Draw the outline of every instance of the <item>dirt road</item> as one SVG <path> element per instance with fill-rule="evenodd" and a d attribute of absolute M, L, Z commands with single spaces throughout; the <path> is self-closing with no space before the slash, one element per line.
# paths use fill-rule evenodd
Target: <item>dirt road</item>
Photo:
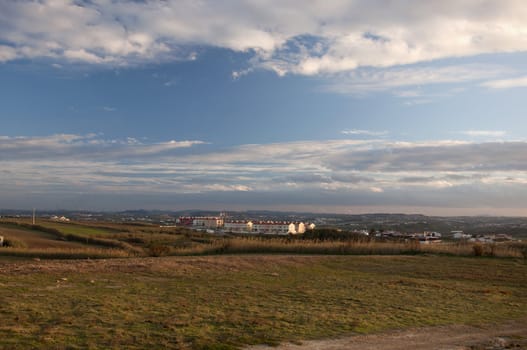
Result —
<path fill-rule="evenodd" d="M 406 350 L 410 349 L 471 350 L 527 349 L 527 319 L 498 325 L 488 325 L 481 327 L 475 327 L 460 325 L 418 328 L 372 335 L 364 335 L 328 340 L 306 341 L 299 344 L 286 343 L 277 347 L 255 346 L 247 348 L 247 350 L 357 350 Z"/>

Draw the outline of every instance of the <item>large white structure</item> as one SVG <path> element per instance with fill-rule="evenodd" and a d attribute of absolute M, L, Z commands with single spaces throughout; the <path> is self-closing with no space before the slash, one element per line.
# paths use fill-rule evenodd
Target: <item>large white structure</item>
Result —
<path fill-rule="evenodd" d="M 472 238 L 472 235 L 468 234 L 466 234 L 462 231 L 451 231 L 452 237 L 455 239 L 468 239 Z"/>
<path fill-rule="evenodd" d="M 301 222 L 269 221 L 229 220 L 231 221 L 224 220 L 224 216 L 203 217 L 183 216 L 178 218 L 175 222 L 179 225 L 192 227 L 198 229 L 218 229 L 223 228 L 223 232 L 240 233 L 267 234 L 276 234 L 280 235 L 295 234 L 300 234 L 305 233 L 306 230 L 312 230 L 315 228 L 315 224 L 305 224 Z"/>
<path fill-rule="evenodd" d="M 303 234 L 306 230 L 306 226 L 304 223 L 276 221 L 226 221 L 223 226 L 225 232 L 240 233 L 269 234 L 277 234 L 281 235 L 294 234 Z M 312 224 L 307 225 L 307 229 L 314 229 L 316 225 Z"/>
<path fill-rule="evenodd" d="M 198 228 L 206 228 L 213 229 L 222 227 L 224 223 L 223 217 L 181 217 L 176 220 L 176 223 L 185 226 L 192 226 Z"/>
<path fill-rule="evenodd" d="M 285 222 L 265 221 L 254 221 L 253 224 L 253 233 L 266 234 L 280 234 L 287 235 L 290 231 L 290 223 Z"/>
<path fill-rule="evenodd" d="M 240 233 L 249 233 L 253 232 L 253 223 L 250 221 L 226 221 L 223 226 L 225 232 Z"/>

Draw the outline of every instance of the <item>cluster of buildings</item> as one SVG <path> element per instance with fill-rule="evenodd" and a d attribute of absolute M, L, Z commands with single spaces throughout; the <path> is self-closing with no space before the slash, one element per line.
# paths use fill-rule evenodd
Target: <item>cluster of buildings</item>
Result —
<path fill-rule="evenodd" d="M 425 231 L 422 233 L 403 233 L 396 231 L 384 231 L 382 232 L 375 232 L 373 233 L 375 237 L 385 238 L 406 239 L 412 239 L 417 240 L 421 243 L 438 243 L 442 241 L 442 233 L 431 231 Z M 505 242 L 514 240 L 513 236 L 506 234 L 479 234 L 477 235 L 467 234 L 462 231 L 451 231 L 449 236 L 447 233 L 447 238 L 457 240 L 463 240 L 469 242 L 490 243 Z"/>
<path fill-rule="evenodd" d="M 375 232 L 373 233 L 375 237 L 382 238 L 408 239 L 417 240 L 421 243 L 427 244 L 432 243 L 440 243 L 442 240 L 442 234 L 438 232 L 432 231 L 425 231 L 421 233 L 402 233 L 397 231 L 393 231 L 389 231 Z"/>
<path fill-rule="evenodd" d="M 512 236 L 507 234 L 489 234 L 477 235 L 467 234 L 462 231 L 452 231 L 452 237 L 455 239 L 465 240 L 469 242 L 489 243 L 504 242 L 515 240 Z"/>
<path fill-rule="evenodd" d="M 64 216 L 59 216 L 61 217 L 54 215 L 50 217 L 50 220 L 64 222 L 69 222 L 70 220 L 70 219 Z"/>
<path fill-rule="evenodd" d="M 301 234 L 306 232 L 306 230 L 311 230 L 315 228 L 315 224 L 311 223 L 307 224 L 300 222 L 274 221 L 240 220 L 227 220 L 224 216 L 198 217 L 184 216 L 186 217 L 179 217 L 176 221 L 176 225 L 191 227 L 195 229 L 201 229 L 215 232 L 238 233 L 267 234 L 276 234 L 280 235 L 297 234 Z"/>

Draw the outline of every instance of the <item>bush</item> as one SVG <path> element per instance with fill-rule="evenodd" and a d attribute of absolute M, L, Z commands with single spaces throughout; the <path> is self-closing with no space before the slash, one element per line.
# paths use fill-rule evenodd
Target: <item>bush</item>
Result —
<path fill-rule="evenodd" d="M 519 247 L 520 252 L 523 258 L 527 260 L 527 244 L 521 244 Z"/>
<path fill-rule="evenodd" d="M 482 256 L 484 250 L 482 245 L 480 244 L 476 244 L 472 246 L 473 250 L 474 256 Z"/>
<path fill-rule="evenodd" d="M 4 245 L 5 247 L 16 248 L 27 248 L 27 244 L 25 242 L 12 238 L 5 238 L 4 241 Z"/>
<path fill-rule="evenodd" d="M 170 252 L 170 247 L 169 247 L 165 245 L 157 244 L 155 244 L 150 246 L 148 251 L 149 255 L 149 256 L 158 257 L 165 256 L 169 254 Z"/>
<path fill-rule="evenodd" d="M 369 237 L 360 234 L 355 232 L 349 231 L 343 231 L 338 229 L 330 228 L 320 228 L 322 229 L 307 230 L 304 234 L 300 235 L 301 239 L 307 240 L 326 241 L 353 241 L 355 242 L 368 241 Z"/>

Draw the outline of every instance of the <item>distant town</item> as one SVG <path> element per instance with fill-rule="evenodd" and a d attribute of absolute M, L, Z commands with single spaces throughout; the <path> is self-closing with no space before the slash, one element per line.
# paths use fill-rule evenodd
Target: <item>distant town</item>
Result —
<path fill-rule="evenodd" d="M 228 220 L 223 213 L 218 216 L 181 216 L 176 221 L 177 225 L 205 231 L 209 233 L 234 233 L 257 234 L 293 235 L 305 233 L 308 230 L 314 230 L 316 226 L 314 223 L 292 222 L 287 221 L 237 220 Z M 443 233 L 433 231 L 413 232 L 402 232 L 391 230 L 386 231 L 382 230 L 378 231 L 373 229 L 371 231 L 363 230 L 351 231 L 359 235 L 368 236 L 383 239 L 392 239 L 417 240 L 422 243 L 428 244 L 433 243 L 440 243 L 443 237 Z M 513 236 L 504 233 L 484 234 L 473 235 L 459 230 L 448 232 L 447 237 L 456 240 L 464 240 L 470 242 L 490 243 L 503 242 L 515 240 Z"/>
<path fill-rule="evenodd" d="M 200 216 L 196 217 L 190 216 L 181 216 L 176 221 L 177 225 L 190 227 L 196 229 L 203 229 L 211 233 L 215 233 L 219 232 L 224 233 L 243 233 L 266 234 L 276 234 L 280 235 L 295 234 L 302 234 L 309 230 L 313 230 L 317 226 L 313 223 L 309 223 L 284 221 L 262 220 L 228 220 L 223 213 L 221 216 Z"/>
<path fill-rule="evenodd" d="M 491 217 L 487 216 L 465 217 L 439 217 L 414 214 L 326 214 L 265 211 L 219 212 L 198 210 L 178 211 L 151 211 L 143 210 L 116 212 L 97 212 L 60 210 L 54 211 L 37 211 L 37 218 L 67 222 L 71 221 L 82 222 L 102 222 L 147 223 L 163 227 L 180 226 L 216 234 L 225 234 L 230 233 L 241 234 L 290 235 L 302 234 L 309 230 L 331 228 L 374 238 L 393 240 L 418 240 L 423 243 L 438 243 L 444 240 L 464 240 L 470 242 L 488 243 L 527 239 L 527 217 Z M 29 210 L 0 210 L 0 217 L 31 217 L 34 213 Z"/>

